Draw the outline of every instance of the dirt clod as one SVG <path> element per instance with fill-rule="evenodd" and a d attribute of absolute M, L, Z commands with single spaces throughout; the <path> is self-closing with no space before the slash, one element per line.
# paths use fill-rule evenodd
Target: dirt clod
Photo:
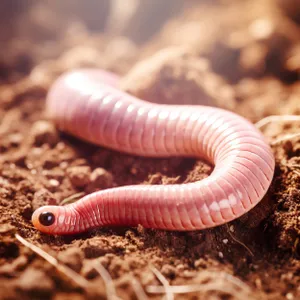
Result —
<path fill-rule="evenodd" d="M 121 88 L 128 92 L 148 101 L 153 102 L 169 104 L 173 104 L 179 101 L 183 104 L 193 104 L 225 107 L 232 110 L 235 105 L 234 91 L 218 75 L 214 74 L 210 69 L 209 61 L 184 48 L 176 47 L 162 50 L 151 57 L 137 64 L 124 78 L 121 83 Z"/>
<path fill-rule="evenodd" d="M 48 294 L 48 293 L 53 291 L 54 284 L 52 280 L 42 271 L 37 269 L 31 268 L 29 268 L 25 270 L 25 271 L 21 276 L 16 285 L 19 289 L 25 292 L 34 292 L 40 294 Z"/>
<path fill-rule="evenodd" d="M 30 135 L 32 136 L 33 140 L 33 144 L 36 146 L 40 146 L 44 144 L 49 144 L 50 146 L 54 146 L 58 141 L 58 134 L 57 130 L 54 125 L 54 124 L 47 121 L 37 121 L 32 126 Z"/>
<path fill-rule="evenodd" d="M 77 272 L 80 272 L 82 265 L 82 252 L 77 248 L 70 248 L 66 250 L 61 252 L 60 252 L 58 257 L 59 261 L 60 261 L 68 266 Z"/>
<path fill-rule="evenodd" d="M 75 166 L 67 169 L 67 173 L 73 186 L 76 188 L 82 188 L 89 184 L 90 180 L 91 172 L 91 168 L 88 166 Z"/>
<path fill-rule="evenodd" d="M 87 187 L 87 191 L 92 191 L 109 188 L 110 187 L 112 187 L 113 181 L 113 177 L 111 173 L 102 168 L 97 168 L 91 173 L 90 178 L 90 182 L 88 186 Z"/>
<path fill-rule="evenodd" d="M 40 189 L 39 191 L 35 192 L 32 202 L 32 209 L 35 210 L 40 207 L 46 205 L 56 205 L 58 204 L 55 198 L 52 193 L 45 189 Z"/>

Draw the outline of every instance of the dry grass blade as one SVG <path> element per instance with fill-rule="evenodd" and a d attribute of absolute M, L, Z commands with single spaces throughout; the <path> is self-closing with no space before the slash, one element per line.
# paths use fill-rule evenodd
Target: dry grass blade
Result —
<path fill-rule="evenodd" d="M 277 139 L 272 142 L 271 141 L 271 145 L 276 145 L 284 141 L 293 139 L 299 137 L 300 137 L 300 133 L 296 133 L 294 134 L 290 134 L 284 135 L 284 136 Z"/>
<path fill-rule="evenodd" d="M 231 295 L 235 295 L 236 299 L 245 300 L 244 296 L 236 294 L 233 290 L 229 288 L 224 285 L 221 286 L 220 284 L 216 283 L 208 283 L 210 284 L 206 284 L 175 286 L 171 286 L 170 289 L 174 294 L 183 294 L 195 292 L 201 292 L 202 294 L 208 292 L 217 291 L 226 294 Z M 164 291 L 163 287 L 159 286 L 148 286 L 147 291 L 149 293 L 156 294 L 160 294 L 164 292 Z"/>
<path fill-rule="evenodd" d="M 295 121 L 299 121 L 300 123 L 300 116 L 294 115 L 272 115 L 274 116 L 269 116 L 262 119 L 255 124 L 256 127 L 260 129 L 269 123 L 274 122 L 286 122 L 290 121 L 294 122 Z"/>
<path fill-rule="evenodd" d="M 110 275 L 106 269 L 103 266 L 100 261 L 96 261 L 95 265 L 93 265 L 94 269 L 99 273 L 104 282 L 106 288 L 107 298 L 109 300 L 115 300 L 120 299 L 117 295 L 113 281 Z"/>
<path fill-rule="evenodd" d="M 219 291 L 229 293 L 233 292 L 232 291 L 231 289 L 227 289 L 223 286 L 218 286 L 217 287 L 215 283 L 199 283 L 201 284 L 182 285 L 178 285 L 170 286 L 170 290 L 172 290 L 172 293 L 177 294 L 184 294 L 188 293 L 197 292 L 215 291 Z M 164 287 L 160 286 L 148 286 L 147 288 L 147 292 L 155 294 L 160 294 L 165 292 Z"/>
<path fill-rule="evenodd" d="M 251 292 L 251 288 L 241 280 L 238 278 L 228 273 L 224 272 L 218 272 L 219 275 L 228 281 L 232 283 L 238 287 L 245 290 L 246 291 L 250 293 Z"/>
<path fill-rule="evenodd" d="M 40 248 L 32 244 L 17 234 L 15 234 L 16 239 L 26 247 L 30 249 L 37 254 L 43 258 L 56 268 L 59 271 L 79 286 L 83 288 L 86 288 L 89 284 L 89 282 L 84 278 L 74 271 L 68 267 L 59 263 L 57 259 L 50 255 L 46 252 Z"/>
<path fill-rule="evenodd" d="M 132 277 L 132 286 L 136 295 L 138 300 L 148 300 L 148 297 L 145 292 L 142 286 L 138 280 L 134 277 Z"/>
<path fill-rule="evenodd" d="M 252 256 L 254 256 L 253 252 L 252 252 L 248 246 L 241 241 L 234 237 L 234 236 L 230 231 L 228 224 L 226 224 L 228 231 L 228 233 L 233 240 L 237 243 L 244 247 L 249 253 Z"/>
<path fill-rule="evenodd" d="M 197 284 L 183 285 L 169 286 L 169 288 L 173 294 L 183 294 L 195 292 L 199 292 L 203 293 L 216 291 L 227 294 L 234 295 L 236 299 L 247 299 L 251 293 L 250 287 L 239 279 L 225 272 L 203 271 L 202 273 L 204 282 Z M 160 294 L 165 292 L 164 287 L 160 286 L 147 286 L 147 293 Z M 211 282 L 207 282 L 207 278 L 211 278 Z M 229 282 L 233 284 L 230 288 Z"/>
<path fill-rule="evenodd" d="M 83 196 L 84 196 L 85 193 L 82 192 L 74 194 L 69 197 L 65 198 L 59 205 L 63 206 L 64 205 L 75 202 L 78 199 Z"/>
<path fill-rule="evenodd" d="M 174 296 L 170 288 L 169 282 L 167 280 L 158 269 L 157 270 L 154 266 L 150 266 L 151 271 L 152 271 L 161 283 L 162 283 L 164 291 L 166 295 L 166 299 L 169 300 L 174 300 Z"/>

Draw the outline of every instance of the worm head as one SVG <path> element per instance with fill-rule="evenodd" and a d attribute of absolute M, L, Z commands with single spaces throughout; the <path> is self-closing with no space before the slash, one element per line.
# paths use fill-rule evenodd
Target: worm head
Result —
<path fill-rule="evenodd" d="M 59 227 L 59 219 L 61 219 L 63 215 L 64 217 L 64 212 L 63 207 L 55 206 L 44 206 L 40 208 L 39 208 L 33 213 L 32 218 L 32 222 L 35 227 L 36 228 L 42 232 L 50 234 L 53 234 L 58 233 Z"/>

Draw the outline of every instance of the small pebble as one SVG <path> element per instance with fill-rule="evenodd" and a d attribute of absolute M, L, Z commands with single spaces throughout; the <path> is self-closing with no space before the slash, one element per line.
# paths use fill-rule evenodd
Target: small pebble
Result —
<path fill-rule="evenodd" d="M 56 145 L 57 150 L 64 150 L 66 146 L 64 142 L 61 142 L 57 143 L 57 147 Z"/>
<path fill-rule="evenodd" d="M 55 179 L 50 179 L 49 182 L 50 185 L 54 187 L 55 187 L 59 186 L 59 182 Z"/>
<path fill-rule="evenodd" d="M 293 300 L 294 298 L 294 297 L 292 293 L 288 293 L 287 292 L 286 297 L 288 300 Z"/>
<path fill-rule="evenodd" d="M 61 162 L 59 166 L 61 169 L 66 169 L 68 167 L 68 163 L 66 162 Z"/>
<path fill-rule="evenodd" d="M 223 243 L 226 244 L 228 243 L 228 239 L 223 239 Z"/>
<path fill-rule="evenodd" d="M 29 170 L 33 168 L 35 166 L 31 163 L 27 163 L 26 165 Z"/>
<path fill-rule="evenodd" d="M 275 28 L 275 27 L 271 20 L 267 19 L 257 19 L 251 23 L 249 27 L 249 31 L 252 36 L 257 39 L 265 39 L 269 37 L 273 32 Z"/>

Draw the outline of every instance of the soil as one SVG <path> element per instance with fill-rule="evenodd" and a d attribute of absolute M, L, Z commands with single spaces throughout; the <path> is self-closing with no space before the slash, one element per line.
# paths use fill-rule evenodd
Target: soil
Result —
<path fill-rule="evenodd" d="M 216 105 L 232 110 L 255 122 L 269 115 L 300 114 L 300 43 L 299 2 L 295 0 L 285 1 L 244 0 L 240 1 L 188 1 L 189 5 L 177 16 L 170 20 L 147 42 L 140 44 L 121 36 L 101 33 L 109 5 L 108 1 L 102 1 L 103 18 L 99 24 L 93 19 L 91 24 L 84 23 L 88 13 L 79 5 L 75 5 L 71 14 L 65 16 L 68 6 L 62 7 L 59 1 L 40 2 L 28 0 L 28 7 L 14 12 L 12 25 L 5 31 L 0 58 L 0 153 L 0 299 L 116 299 L 112 286 L 107 280 L 106 270 L 113 280 L 116 295 L 122 299 L 161 299 L 164 294 L 142 293 L 162 289 L 150 287 L 163 285 L 156 275 L 158 269 L 170 285 L 197 285 L 199 291 L 176 294 L 175 299 L 300 299 L 300 137 L 277 141 L 285 135 L 299 132 L 300 121 L 270 122 L 261 129 L 270 141 L 276 160 L 276 169 L 273 182 L 266 196 L 257 207 L 241 218 L 218 228 L 192 232 L 170 232 L 141 228 L 101 228 L 74 236 L 46 236 L 36 231 L 30 222 L 31 214 L 36 208 L 46 204 L 59 204 L 69 196 L 129 184 L 171 184 L 200 180 L 210 174 L 213 167 L 204 162 L 186 158 L 156 159 L 131 156 L 88 144 L 58 131 L 44 114 L 44 102 L 49 87 L 58 75 L 69 69 L 93 66 L 113 71 L 122 76 L 120 88 L 149 101 L 164 103 Z M 16 234 L 56 258 L 59 266 L 53 266 L 17 240 Z M 86 280 L 84 285 L 74 282 L 75 276 L 68 277 L 60 269 L 66 265 Z M 9 4 L 17 1 L 2 1 Z"/>

